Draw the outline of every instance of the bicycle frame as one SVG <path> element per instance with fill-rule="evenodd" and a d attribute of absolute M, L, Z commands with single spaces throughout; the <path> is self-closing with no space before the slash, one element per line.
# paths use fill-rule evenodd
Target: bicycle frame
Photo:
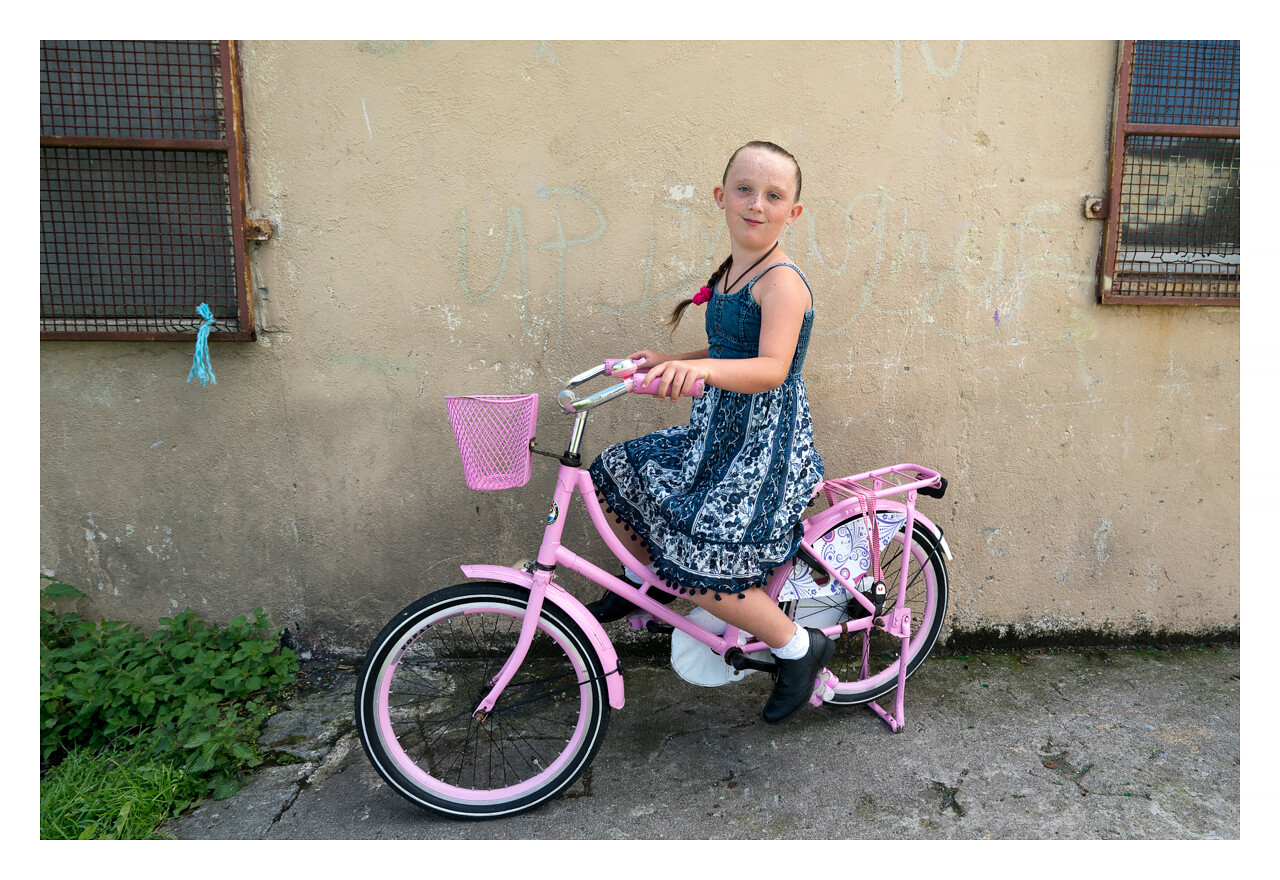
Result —
<path fill-rule="evenodd" d="M 684 632 L 723 657 L 732 647 L 747 655 L 770 647 L 754 637 L 739 645 L 740 630 L 730 625 L 718 636 L 647 595 L 650 589 L 676 593 L 661 583 L 611 529 L 589 473 L 577 460 L 588 410 L 633 390 L 627 381 L 580 401 L 568 389 L 606 371 L 605 365 L 574 378 L 558 399 L 563 409 L 576 414 L 569 450 L 559 458 L 561 462 L 543 537 L 532 572 L 491 565 L 462 565 L 467 577 L 490 577 L 529 587 L 530 596 L 517 644 L 473 714 L 482 721 L 492 710 L 527 655 L 540 613 L 549 596 L 583 625 L 601 653 L 607 673 L 611 706 L 619 709 L 623 703 L 620 665 L 607 635 L 582 604 L 552 581 L 552 574 L 560 565 L 627 599 L 646 614 Z M 906 512 L 904 546 L 908 548 L 918 519 L 941 540 L 941 531 L 914 509 L 919 489 L 939 486 L 942 479 L 936 471 L 913 464 L 901 464 L 819 483 L 813 495 L 825 492 L 831 507 L 804 520 L 800 546 L 811 569 L 814 562 L 869 613 L 863 618 L 822 628 L 825 635 L 847 635 L 876 627 L 902 640 L 901 658 L 907 658 L 912 610 L 905 606 L 908 566 L 903 564 L 893 611 L 877 609 L 856 586 L 870 571 L 847 579 L 824 563 L 814 551 L 815 541 L 852 515 L 873 513 L 875 509 L 899 509 Z M 579 494 L 598 534 L 620 563 L 645 578 L 639 588 L 591 563 L 561 544 L 569 506 L 575 492 Z M 873 701 L 867 705 L 897 733 L 904 724 L 904 691 L 907 663 L 899 663 L 899 679 L 892 714 Z M 777 567 L 765 587 L 769 595 L 776 600 L 796 563 L 794 559 Z M 906 503 L 889 499 L 904 494 Z"/>

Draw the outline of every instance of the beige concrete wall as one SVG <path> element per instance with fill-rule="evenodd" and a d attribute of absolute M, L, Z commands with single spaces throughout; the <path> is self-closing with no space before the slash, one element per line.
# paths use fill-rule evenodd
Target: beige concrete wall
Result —
<path fill-rule="evenodd" d="M 678 351 L 700 345 L 700 314 L 668 339 L 661 323 L 727 253 L 727 236 L 710 194 L 732 149 L 755 137 L 789 147 L 803 164 L 805 212 L 785 243 L 816 287 L 818 322 L 806 369 L 819 443 L 832 476 L 904 460 L 936 466 L 952 480 L 948 497 L 922 506 L 945 530 L 954 553 L 950 623 L 957 633 L 991 629 L 1021 636 L 1222 632 L 1239 627 L 1239 310 L 1097 306 L 1094 291 L 1102 224 L 1083 219 L 1082 198 L 1105 193 L 1115 43 L 387 43 L 244 42 L 242 48 L 251 214 L 270 218 L 277 234 L 253 249 L 259 340 L 213 345 L 217 386 L 188 385 L 189 344 L 43 343 L 41 351 L 41 569 L 92 593 L 86 611 L 145 624 L 185 605 L 221 620 L 263 604 L 273 619 L 329 650 L 358 650 L 392 613 L 422 593 L 462 580 L 458 564 L 530 556 L 539 536 L 554 468 L 540 459 L 529 487 L 505 493 L 466 490 L 442 401 L 447 393 L 541 392 L 540 439 L 557 447 L 569 425 L 551 401 L 565 379 L 593 363 L 646 345 Z M 622 400 L 592 418 L 586 450 L 681 419 L 688 406 Z M 580 545 L 588 539 L 581 510 L 566 534 Z M 584 598 L 596 591 L 567 573 L 563 583 Z"/>

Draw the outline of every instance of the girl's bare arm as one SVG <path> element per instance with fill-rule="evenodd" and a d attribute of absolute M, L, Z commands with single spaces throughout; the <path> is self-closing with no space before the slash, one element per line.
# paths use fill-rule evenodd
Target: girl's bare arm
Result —
<path fill-rule="evenodd" d="M 787 376 L 797 346 L 804 315 L 811 303 L 809 290 L 799 276 L 791 272 L 774 272 L 759 281 L 753 290 L 761 307 L 762 323 L 757 357 L 741 359 L 714 359 L 707 357 L 708 350 L 664 359 L 649 372 L 650 378 L 662 377 L 657 396 L 674 399 L 687 393 L 697 379 L 725 390 L 747 393 L 766 391 L 780 386 Z"/>

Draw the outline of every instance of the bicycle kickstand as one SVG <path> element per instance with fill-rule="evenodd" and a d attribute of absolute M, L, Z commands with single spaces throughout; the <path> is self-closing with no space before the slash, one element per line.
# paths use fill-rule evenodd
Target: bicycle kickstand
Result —
<path fill-rule="evenodd" d="M 895 694 L 893 713 L 889 713 L 874 700 L 868 703 L 868 707 L 883 720 L 887 723 L 893 733 L 901 732 L 905 724 L 905 687 L 910 636 L 911 610 L 907 606 L 891 611 L 886 622 L 883 618 L 878 618 L 876 623 L 883 624 L 884 631 L 890 635 L 901 638 L 901 646 L 897 688 Z"/>

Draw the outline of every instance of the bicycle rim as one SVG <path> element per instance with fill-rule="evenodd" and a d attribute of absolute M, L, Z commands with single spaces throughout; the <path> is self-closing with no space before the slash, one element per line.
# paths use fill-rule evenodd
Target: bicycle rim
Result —
<path fill-rule="evenodd" d="M 604 737 L 609 708 L 599 659 L 582 630 L 554 606 L 545 606 L 528 657 L 485 721 L 477 721 L 472 714 L 517 642 L 528 596 L 527 592 L 504 584 L 467 584 L 434 593 L 411 606 L 386 628 L 371 648 L 357 688 L 357 714 L 363 747 L 378 772 L 399 794 L 430 810 L 461 818 L 488 818 L 526 811 L 565 791 L 588 766 Z"/>
<path fill-rule="evenodd" d="M 904 604 L 911 609 L 911 635 L 907 656 L 907 676 L 915 672 L 936 643 L 946 611 L 948 585 L 944 558 L 937 540 L 927 528 L 918 523 L 913 532 Z M 880 697 L 896 688 L 898 683 L 902 640 L 874 627 L 867 632 L 854 632 L 837 639 L 835 653 L 828 667 L 840 681 L 830 702 L 837 705 L 861 704 Z M 864 609 L 854 601 L 852 605 L 841 597 L 805 599 L 790 605 L 790 613 L 798 624 L 813 626 L 829 626 L 850 619 L 849 608 L 860 616 Z M 882 569 L 887 591 L 884 607 L 886 615 L 896 604 L 903 561 L 904 531 L 899 529 L 882 554 Z M 855 526 L 861 515 L 851 518 L 826 534 L 833 537 L 842 526 Z M 869 583 L 870 573 L 861 582 Z"/>

